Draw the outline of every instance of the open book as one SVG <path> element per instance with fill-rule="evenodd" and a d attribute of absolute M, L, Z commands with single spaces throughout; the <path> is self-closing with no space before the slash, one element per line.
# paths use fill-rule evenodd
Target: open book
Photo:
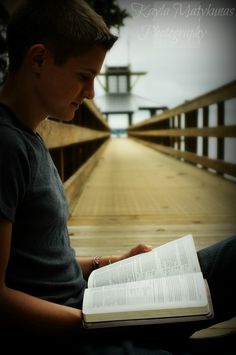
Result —
<path fill-rule="evenodd" d="M 96 270 L 91 273 L 88 282 L 88 287 L 85 291 L 82 310 L 84 327 L 91 328 L 132 325 L 156 323 L 162 323 L 199 320 L 212 318 L 213 312 L 211 298 L 207 282 L 202 275 L 192 235 L 187 235 L 153 249 L 152 251 L 134 256 Z"/>

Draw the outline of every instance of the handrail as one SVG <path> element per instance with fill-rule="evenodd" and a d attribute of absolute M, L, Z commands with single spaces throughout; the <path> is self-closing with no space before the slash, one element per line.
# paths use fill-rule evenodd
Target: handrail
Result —
<path fill-rule="evenodd" d="M 236 97 L 236 81 L 233 81 L 223 86 L 176 107 L 165 111 L 148 119 L 133 125 L 128 128 L 128 136 L 140 140 L 153 148 L 173 156 L 206 168 L 213 169 L 220 174 L 227 174 L 236 177 L 236 164 L 225 160 L 225 138 L 236 138 L 236 125 L 225 125 L 225 108 L 228 101 Z M 212 104 L 217 106 L 217 113 L 216 115 L 217 123 L 216 127 L 209 127 L 209 108 Z M 217 138 L 217 147 L 216 158 L 212 159 L 209 154 L 209 145 L 208 141 L 211 136 Z M 198 155 L 198 138 L 202 136 L 202 155 Z M 203 127 L 199 127 L 198 120 L 200 110 L 202 111 Z M 234 119 L 236 115 L 236 108 L 234 108 Z"/>
<path fill-rule="evenodd" d="M 78 126 L 78 125 L 62 123 L 56 122 L 49 119 L 42 122 L 41 126 L 38 131 L 43 137 L 49 149 L 64 147 L 74 144 L 76 144 L 96 140 L 102 138 L 106 138 L 110 136 L 110 132 L 106 131 L 93 130 L 93 129 Z"/>
<path fill-rule="evenodd" d="M 129 131 L 133 130 L 139 127 L 143 127 L 154 123 L 162 121 L 167 120 L 171 117 L 184 113 L 190 112 L 203 107 L 208 107 L 213 104 L 225 101 L 230 99 L 236 97 L 236 80 L 225 85 L 210 92 L 200 96 L 192 100 L 178 106 L 172 109 L 166 110 L 159 115 L 155 115 L 150 118 L 133 125 L 129 127 Z"/>
<path fill-rule="evenodd" d="M 111 131 L 103 116 L 96 106 L 92 101 L 85 100 L 77 112 L 72 122 L 64 123 L 54 119 L 48 119 L 42 122 L 39 127 L 38 132 L 43 138 L 49 149 L 50 153 L 65 187 L 65 190 L 69 204 L 69 210 L 71 211 L 74 199 L 80 192 L 84 182 L 94 167 L 103 149 L 104 144 L 110 136 Z"/>

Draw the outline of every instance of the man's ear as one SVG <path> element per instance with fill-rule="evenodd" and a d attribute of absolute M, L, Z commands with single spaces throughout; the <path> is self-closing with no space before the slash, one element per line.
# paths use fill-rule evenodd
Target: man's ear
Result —
<path fill-rule="evenodd" d="M 31 46 L 28 51 L 26 56 L 28 65 L 31 67 L 32 71 L 38 74 L 40 73 L 45 63 L 46 57 L 47 59 L 48 52 L 47 48 L 42 44 L 36 44 L 32 46 Z"/>

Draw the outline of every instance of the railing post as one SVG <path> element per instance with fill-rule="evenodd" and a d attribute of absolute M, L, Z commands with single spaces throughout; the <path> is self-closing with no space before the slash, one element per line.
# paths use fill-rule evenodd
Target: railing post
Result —
<path fill-rule="evenodd" d="M 185 113 L 185 127 L 197 127 L 197 116 L 198 110 L 195 110 Z M 196 137 L 189 137 L 185 138 L 185 150 L 190 152 L 195 153 L 197 152 L 197 141 Z"/>
<path fill-rule="evenodd" d="M 181 114 L 177 115 L 177 128 L 180 129 L 181 129 Z M 181 137 L 176 137 L 177 147 L 178 150 L 181 150 Z"/>
<path fill-rule="evenodd" d="M 203 127 L 208 127 L 209 121 L 209 106 L 205 106 L 204 108 L 203 106 Z M 203 146 L 202 153 L 203 151 L 203 156 L 208 156 L 208 137 L 203 137 Z"/>
<path fill-rule="evenodd" d="M 224 107 L 224 102 L 219 102 L 217 105 L 217 120 L 218 126 L 224 126 L 225 122 Z M 217 159 L 225 160 L 224 159 L 224 138 L 218 138 L 217 141 Z"/>

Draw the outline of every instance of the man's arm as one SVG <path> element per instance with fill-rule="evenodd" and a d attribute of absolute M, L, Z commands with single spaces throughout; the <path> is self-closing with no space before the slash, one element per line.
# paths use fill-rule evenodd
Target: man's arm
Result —
<path fill-rule="evenodd" d="M 144 243 L 141 243 L 136 246 L 120 256 L 116 255 L 104 256 L 99 257 L 98 268 L 102 267 L 111 264 L 109 263 L 114 263 L 123 259 L 139 254 L 150 251 L 152 247 Z M 82 269 L 84 278 L 87 280 L 89 276 L 93 269 L 93 258 L 91 257 L 77 257 L 77 261 L 80 265 Z"/>
<path fill-rule="evenodd" d="M 52 303 L 13 289 L 8 288 L 5 283 L 5 276 L 9 258 L 11 243 L 12 223 L 0 217 L 0 327 L 1 331 L 6 331 L 36 335 L 64 335 L 76 333 L 82 326 L 82 320 L 81 311 L 73 308 Z"/>

